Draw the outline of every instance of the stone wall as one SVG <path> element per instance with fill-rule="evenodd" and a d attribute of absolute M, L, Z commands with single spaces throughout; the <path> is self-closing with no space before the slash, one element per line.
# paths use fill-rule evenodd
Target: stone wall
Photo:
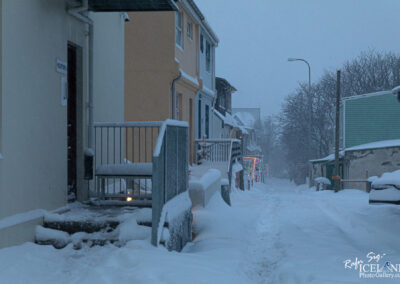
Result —
<path fill-rule="evenodd" d="M 385 148 L 365 150 L 355 151 L 350 151 L 346 152 L 346 159 L 349 162 L 347 179 L 365 179 L 368 172 L 368 177 L 375 176 L 379 176 L 385 172 L 389 172 L 394 171 L 400 169 L 400 147 L 391 147 L 389 148 Z M 344 188 L 354 188 L 358 189 L 365 190 L 366 186 L 365 183 L 348 183 L 350 184 L 345 184 Z"/>

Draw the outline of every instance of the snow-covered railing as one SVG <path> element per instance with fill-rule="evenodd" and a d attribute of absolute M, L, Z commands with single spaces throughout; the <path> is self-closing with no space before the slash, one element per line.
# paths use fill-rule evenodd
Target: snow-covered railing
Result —
<path fill-rule="evenodd" d="M 118 198 L 129 201 L 139 199 L 151 199 L 151 172 L 153 151 L 163 122 L 156 122 L 140 121 L 138 122 L 117 122 L 95 123 L 94 128 L 95 135 L 94 164 L 96 170 L 95 193 L 97 197 L 112 199 Z M 130 178 L 133 174 L 136 178 Z"/>
<path fill-rule="evenodd" d="M 241 162 L 242 156 L 242 146 L 240 140 L 231 138 L 232 139 L 200 139 L 195 141 L 195 147 L 197 152 L 196 159 L 196 163 L 208 162 L 213 163 L 217 163 L 226 162 L 227 166 L 226 170 L 228 174 L 228 178 L 230 183 L 232 178 L 232 166 L 235 161 Z"/>
<path fill-rule="evenodd" d="M 166 218 L 172 223 L 171 217 L 174 216 L 173 212 L 168 212 L 167 207 L 163 208 L 166 203 L 170 204 L 175 197 L 188 191 L 188 123 L 171 120 L 166 120 L 161 127 L 155 148 L 152 160 L 153 171 L 152 188 L 152 244 L 157 246 L 160 239 L 160 233 L 163 229 Z M 185 204 L 181 204 L 183 207 L 182 212 L 190 210 Z M 172 232 L 172 227 L 169 227 L 169 231 Z M 180 208 L 174 208 L 176 212 Z M 190 234 L 185 231 L 185 235 Z M 184 238 L 182 235 L 178 238 Z M 167 224 L 170 226 L 173 224 Z M 187 241 L 188 235 L 185 242 Z"/>
<path fill-rule="evenodd" d="M 223 162 L 230 161 L 233 155 L 241 156 L 240 140 L 236 139 L 199 139 L 195 141 L 195 145 L 197 153 L 196 158 L 196 163 L 201 163 L 202 161 L 215 162 Z"/>

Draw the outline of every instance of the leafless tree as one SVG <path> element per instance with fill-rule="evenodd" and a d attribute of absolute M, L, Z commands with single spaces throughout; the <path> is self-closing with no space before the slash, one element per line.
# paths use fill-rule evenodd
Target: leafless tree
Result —
<path fill-rule="evenodd" d="M 319 158 L 327 155 L 333 150 L 334 140 L 336 81 L 336 70 L 325 72 L 317 82 L 313 84 L 311 89 L 312 103 L 312 115 L 313 119 L 311 127 L 307 126 L 309 113 L 308 86 L 302 82 L 294 92 L 286 97 L 277 123 L 280 132 L 275 143 L 282 146 L 290 177 L 297 183 L 303 183 L 308 172 L 310 159 Z M 345 62 L 341 68 L 342 72 L 341 93 L 345 97 L 391 89 L 395 86 L 400 85 L 400 56 L 393 53 L 381 53 L 371 50 L 362 53 L 355 59 Z M 267 121 L 263 126 L 268 128 Z M 270 145 L 264 147 L 274 147 Z"/>

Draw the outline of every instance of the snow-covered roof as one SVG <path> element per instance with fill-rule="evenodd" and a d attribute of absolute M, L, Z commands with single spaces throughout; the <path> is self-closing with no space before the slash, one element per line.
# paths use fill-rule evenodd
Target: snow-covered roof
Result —
<path fill-rule="evenodd" d="M 345 152 L 356 151 L 368 150 L 373 149 L 377 149 L 395 147 L 400 147 L 400 139 L 397 139 L 393 140 L 386 140 L 369 143 L 355 146 L 342 150 L 339 154 L 340 158 L 344 157 Z M 310 160 L 310 162 L 326 162 L 333 161 L 335 158 L 334 154 L 332 154 L 320 159 Z"/>
<path fill-rule="evenodd" d="M 311 163 L 318 162 L 327 162 L 335 160 L 335 154 L 331 154 L 323 158 L 318 159 L 310 160 Z M 339 153 L 339 157 L 341 158 L 344 157 L 344 151 L 340 151 Z"/>
<path fill-rule="evenodd" d="M 381 91 L 370 93 L 358 95 L 346 97 L 342 98 L 342 101 L 346 101 L 351 100 L 363 98 L 376 96 L 389 94 L 392 92 L 389 90 L 385 91 Z"/>
<path fill-rule="evenodd" d="M 218 111 L 219 110 L 213 109 L 214 113 L 223 121 L 224 121 L 224 123 L 233 127 L 237 127 L 237 123 L 236 122 L 233 118 L 229 113 L 225 113 L 227 114 L 225 116 Z"/>
<path fill-rule="evenodd" d="M 396 86 L 396 87 L 392 89 L 392 93 L 394 94 L 398 94 L 400 91 L 400 85 L 398 86 Z"/>
<path fill-rule="evenodd" d="M 254 123 L 255 123 L 255 119 L 253 115 L 249 113 L 245 112 L 237 112 L 239 113 L 235 113 L 234 116 L 239 123 L 243 126 L 248 129 L 253 129 Z"/>
<path fill-rule="evenodd" d="M 257 145 L 253 145 L 251 144 L 247 146 L 247 149 L 252 152 L 257 151 L 262 152 L 261 148 Z"/>

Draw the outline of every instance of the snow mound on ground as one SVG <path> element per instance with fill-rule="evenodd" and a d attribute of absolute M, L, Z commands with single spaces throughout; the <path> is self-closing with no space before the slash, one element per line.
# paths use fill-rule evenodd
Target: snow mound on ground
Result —
<path fill-rule="evenodd" d="M 68 233 L 62 231 L 41 227 L 43 226 L 37 226 L 35 231 L 36 235 L 36 237 L 35 235 L 37 241 L 42 241 L 57 240 L 66 244 L 70 242 L 70 237 Z"/>
<path fill-rule="evenodd" d="M 327 185 L 331 185 L 331 183 L 329 179 L 325 177 L 317 177 L 319 178 L 315 178 L 315 182 L 321 184 Z"/>
<path fill-rule="evenodd" d="M 151 227 L 147 227 L 138 225 L 137 222 L 136 218 L 130 218 L 122 223 L 117 227 L 118 233 L 119 231 L 118 239 L 121 241 L 125 242 L 133 240 L 150 240 L 151 234 Z"/>

